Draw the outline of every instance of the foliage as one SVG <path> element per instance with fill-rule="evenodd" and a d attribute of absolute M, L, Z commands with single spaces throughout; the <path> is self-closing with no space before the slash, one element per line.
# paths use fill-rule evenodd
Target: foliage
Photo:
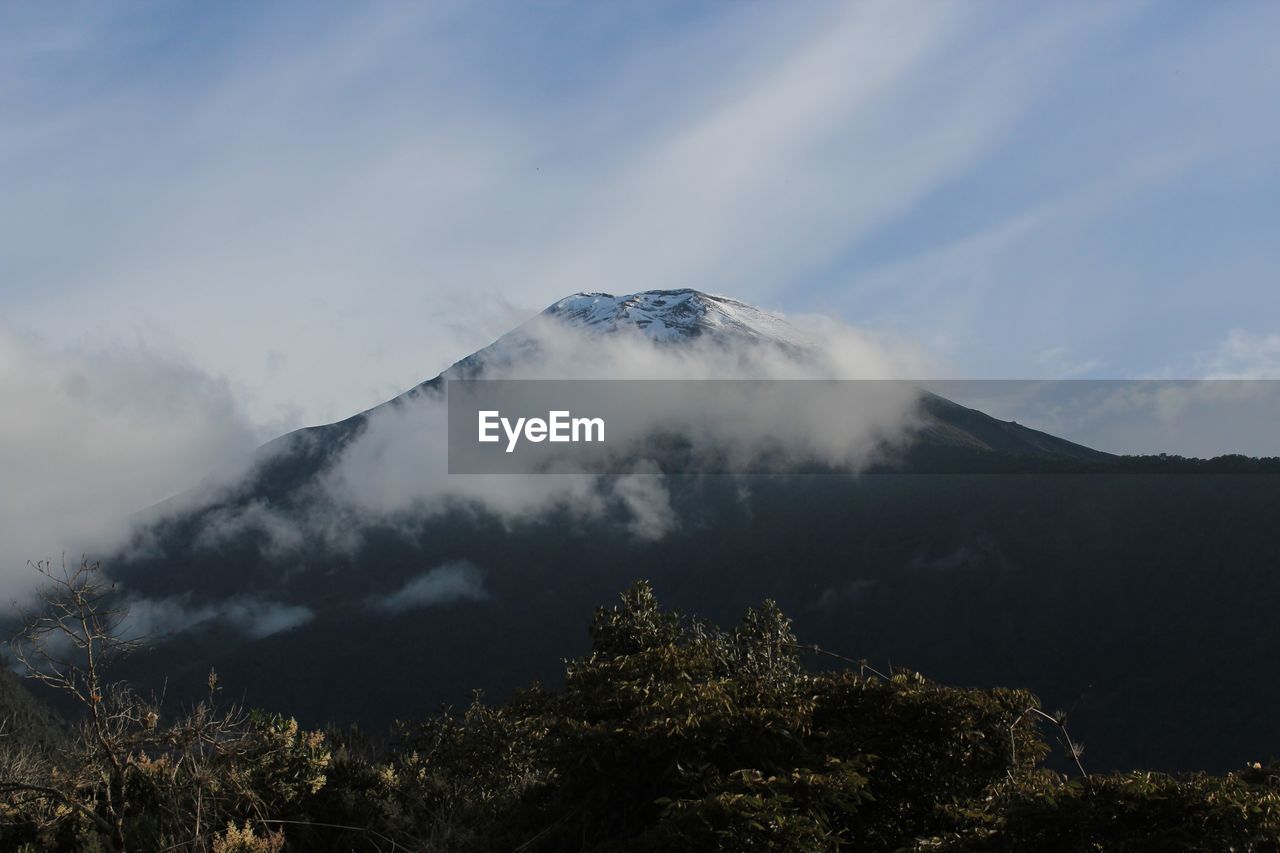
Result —
<path fill-rule="evenodd" d="M 1259 765 L 1224 777 L 1200 775 L 1181 779 L 1150 773 L 1087 776 L 1063 716 L 1046 713 L 1026 690 L 946 688 L 905 669 L 882 675 L 856 660 L 839 670 L 813 670 L 803 658 L 822 651 L 797 643 L 789 620 L 770 601 L 748 611 L 736 627 L 725 629 L 663 610 L 647 584 L 639 583 L 592 619 L 592 652 L 566 664 L 563 689 L 528 688 L 497 706 L 477 695 L 471 706 L 398 726 L 388 745 L 378 745 L 356 731 L 307 732 L 285 717 L 220 708 L 215 697 L 175 719 L 86 668 L 74 677 L 81 692 L 103 686 L 72 748 L 50 763 L 18 753 L 0 767 L 5 776 L 1 843 L 33 849 L 157 849 L 265 853 L 283 850 L 543 851 L 779 850 L 1112 851 L 1280 849 L 1280 771 Z M 1050 733 L 1064 745 L 1068 776 L 1046 768 Z"/>
<path fill-rule="evenodd" d="M 301 731 L 293 720 L 219 702 L 217 677 L 210 672 L 207 699 L 171 714 L 156 697 L 141 697 L 126 684 L 108 680 L 110 664 L 141 645 L 120 633 L 123 616 L 96 565 L 84 562 L 75 567 L 36 566 L 49 583 L 42 594 L 43 609 L 31 615 L 13 645 L 15 657 L 26 667 L 28 676 L 79 701 L 84 714 L 72 738 L 51 761 L 9 749 L 0 763 L 9 846 L 30 842 L 61 849 L 110 850 L 182 848 L 204 850 L 220 826 L 280 814 L 323 788 L 329 755 L 322 735 Z M 228 829 L 228 851 L 245 840 Z"/>
<path fill-rule="evenodd" d="M 283 849 L 285 842 L 284 834 L 280 831 L 270 832 L 261 836 L 256 833 L 250 823 L 246 821 L 242 827 L 238 827 L 234 822 L 229 822 L 225 831 L 214 836 L 212 844 L 212 853 L 278 853 Z"/>

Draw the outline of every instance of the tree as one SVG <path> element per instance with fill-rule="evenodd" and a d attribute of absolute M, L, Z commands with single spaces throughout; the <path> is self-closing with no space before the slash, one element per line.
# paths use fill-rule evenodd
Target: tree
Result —
<path fill-rule="evenodd" d="M 111 667 L 142 644 L 142 638 L 126 636 L 127 612 L 98 564 L 82 560 L 77 566 L 54 568 L 47 560 L 34 566 L 46 582 L 38 595 L 39 607 L 24 614 L 24 628 L 12 642 L 13 653 L 29 677 L 73 700 L 84 712 L 75 736 L 42 785 L 6 774 L 0 788 L 14 806 L 31 799 L 48 799 L 62 807 L 52 820 L 64 831 L 77 831 L 65 817 L 68 812 L 81 819 L 90 833 L 101 834 L 114 851 L 170 846 L 203 851 L 213 833 L 241 819 L 265 820 L 266 814 L 321 787 L 329 757 L 322 735 L 300 731 L 295 722 L 276 715 L 250 713 L 238 705 L 217 702 L 218 678 L 210 672 L 207 698 L 168 719 L 159 698 L 143 698 L 126 683 L 109 679 Z M 47 830 L 37 819 L 32 829 Z"/>
<path fill-rule="evenodd" d="M 29 677 L 74 699 L 88 713 L 81 742 L 84 762 L 98 769 L 102 782 L 99 794 L 90 805 L 72 791 L 52 786 L 34 786 L 12 781 L 5 784 L 10 791 L 50 797 L 88 818 L 96 827 L 109 834 L 114 850 L 125 850 L 126 786 L 136 767 L 130 742 L 135 729 L 154 725 L 154 710 L 141 705 L 124 685 L 107 683 L 104 674 L 111 665 L 138 646 L 138 641 L 119 637 L 116 632 L 124 613 L 112 603 L 111 587 L 102 581 L 100 565 L 83 560 L 70 570 L 64 560 L 58 570 L 47 560 L 32 565 L 46 582 L 38 592 L 39 608 L 23 613 L 24 628 L 11 644 L 15 656 Z"/>

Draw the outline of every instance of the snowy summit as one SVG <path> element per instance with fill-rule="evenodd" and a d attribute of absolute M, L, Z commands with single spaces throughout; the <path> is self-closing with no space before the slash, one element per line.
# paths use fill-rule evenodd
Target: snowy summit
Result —
<path fill-rule="evenodd" d="M 635 335 L 661 346 L 677 346 L 705 336 L 715 342 L 772 345 L 794 354 L 809 351 L 810 343 L 802 333 L 779 316 L 726 297 L 712 295 L 691 289 L 645 291 L 631 294 L 578 293 L 559 300 L 526 323 L 446 371 L 446 378 L 474 378 L 493 366 L 516 364 L 540 352 L 548 332 L 589 335 Z"/>
<path fill-rule="evenodd" d="M 561 300 L 544 311 L 542 316 L 556 319 L 569 325 L 605 333 L 634 329 L 657 341 L 688 339 L 706 333 L 788 342 L 796 337 L 795 331 L 782 318 L 733 299 L 706 294 L 692 289 L 646 291 L 627 295 L 613 295 L 605 293 L 579 293 Z"/>

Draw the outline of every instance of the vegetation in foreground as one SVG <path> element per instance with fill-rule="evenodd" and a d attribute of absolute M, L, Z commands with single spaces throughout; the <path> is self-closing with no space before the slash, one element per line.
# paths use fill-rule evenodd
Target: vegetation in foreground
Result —
<path fill-rule="evenodd" d="M 398 726 L 388 746 L 376 747 L 353 732 L 308 732 L 288 718 L 221 704 L 216 677 L 211 675 L 208 700 L 176 713 L 109 678 L 111 663 L 135 647 L 117 635 L 120 618 L 94 564 L 60 572 L 41 565 L 51 585 L 13 649 L 30 676 L 76 698 L 85 713 L 65 742 L 51 747 L 10 734 L 0 742 L 0 847 L 6 850 L 149 851 L 477 851 L 847 850 L 1054 851 L 1280 851 L 1280 771 L 1257 765 L 1227 776 L 1172 777 L 1144 772 L 1090 776 L 1061 716 L 1046 714 L 1026 690 L 949 688 L 903 670 L 885 676 L 853 660 L 842 670 L 809 671 L 801 659 L 820 650 L 798 644 L 783 613 L 767 601 L 730 630 L 663 610 L 645 582 L 627 590 L 618 606 L 598 609 L 591 624 L 592 652 L 566 664 L 564 688 L 553 691 L 534 685 L 498 707 L 483 704 Z M 1045 767 L 1052 750 L 1070 773 Z"/>

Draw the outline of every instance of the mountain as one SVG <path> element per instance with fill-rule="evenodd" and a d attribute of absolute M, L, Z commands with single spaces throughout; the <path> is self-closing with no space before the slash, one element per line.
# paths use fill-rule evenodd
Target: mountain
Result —
<path fill-rule="evenodd" d="M 696 341 L 709 341 L 725 346 L 743 345 L 773 349 L 802 361 L 816 342 L 779 316 L 726 297 L 707 294 L 691 289 L 649 291 L 617 296 L 605 293 L 578 293 L 557 301 L 533 318 L 409 393 L 436 386 L 441 379 L 479 378 L 485 374 L 514 368 L 518 378 L 520 362 L 538 356 L 548 338 L 566 334 L 596 339 L 630 335 L 661 346 L 676 347 Z"/>
<path fill-rule="evenodd" d="M 65 724 L 31 693 L 15 673 L 6 666 L 0 669 L 0 735 L 14 743 L 26 745 L 47 754 L 64 745 L 67 738 Z"/>
<path fill-rule="evenodd" d="M 726 341 L 745 341 L 804 349 L 808 344 L 805 337 L 780 317 L 727 297 L 710 295 L 689 288 L 616 296 L 605 293 L 579 293 L 561 300 L 545 310 L 543 316 L 567 326 L 583 329 L 596 334 L 613 334 L 635 330 L 655 341 L 670 343 L 706 336 Z"/>
<path fill-rule="evenodd" d="M 816 360 L 819 341 L 779 316 L 732 299 L 688 289 L 651 291 L 619 296 L 603 293 L 580 293 L 559 300 L 537 316 L 433 378 L 380 405 L 336 423 L 302 429 L 270 442 L 259 453 L 258 488 L 276 497 L 305 486 L 335 460 L 338 454 L 368 426 L 369 418 L 419 399 L 441 395 L 446 379 L 523 378 L 522 366 L 538 358 L 548 341 L 560 342 L 566 337 L 588 340 L 630 336 L 672 350 L 697 342 L 774 353 L 800 366 Z M 1033 458 L 1042 461 L 1105 461 L 1112 456 L 1008 421 L 1003 421 L 921 390 L 912 437 L 902 453 L 895 454 L 896 468 L 921 471 L 1004 470 Z M 995 459 L 997 455 L 1015 457 L 1017 461 Z"/>
<path fill-rule="evenodd" d="M 366 429 L 371 418 L 419 400 L 440 397 L 446 380 L 488 378 L 498 371 L 505 376 L 521 377 L 521 366 L 537 358 L 546 341 L 568 336 L 586 339 L 631 336 L 671 349 L 699 341 L 773 351 L 801 365 L 814 357 L 815 339 L 778 316 L 729 298 L 683 289 L 650 291 L 622 296 L 599 293 L 581 293 L 566 297 L 486 347 L 462 359 L 438 375 L 373 408 L 334 423 L 300 429 L 273 440 L 260 449 L 239 497 L 250 500 L 255 496 L 281 501 L 312 485 Z M 921 391 L 913 440 L 895 455 L 895 469 L 940 472 L 972 471 L 999 472 L 1022 468 L 1033 458 L 1044 464 L 1105 461 L 1110 455 L 1007 421 L 1002 421 L 932 394 Z M 202 499 L 200 490 L 171 501 L 160 513 Z"/>
<path fill-rule="evenodd" d="M 977 410 L 962 406 L 934 393 L 923 392 L 919 402 L 920 423 L 914 431 L 909 456 L 917 461 L 916 470 L 947 470 L 948 460 L 941 451 L 950 451 L 955 465 L 979 463 L 983 456 L 1002 454 L 1016 457 L 1015 465 L 1024 464 L 1033 459 L 1043 462 L 1088 462 L 1104 464 L 1115 458 L 1112 454 L 1092 449 L 1049 434 L 1008 421 L 999 420 Z"/>
<path fill-rule="evenodd" d="M 156 511 L 129 548 L 104 562 L 153 621 L 171 631 L 167 640 L 130 662 L 126 676 L 177 695 L 199 691 L 211 666 L 252 703 L 318 722 L 358 722 L 371 729 L 466 698 L 474 687 L 498 697 L 534 678 L 557 679 L 556 660 L 584 651 L 583 615 L 641 577 L 675 605 L 723 621 L 768 596 L 796 618 L 799 633 L 848 656 L 906 664 L 947 682 L 974 685 L 1030 684 L 1047 703 L 1071 707 L 1097 767 L 1227 768 L 1275 752 L 1280 722 L 1259 710 L 1280 699 L 1280 689 L 1259 678 L 1280 646 L 1267 603 L 1280 597 L 1279 490 L 1274 476 L 1138 474 L 1123 460 L 919 391 L 899 452 L 860 473 L 644 478 L 608 475 L 579 490 L 537 493 L 533 480 L 502 484 L 474 477 L 462 493 L 442 492 L 426 481 L 427 451 L 443 440 L 418 407 L 440 401 L 446 379 L 519 375 L 556 348 L 614 341 L 663 353 L 723 351 L 749 361 L 761 353 L 800 364 L 815 362 L 819 342 L 787 320 L 730 299 L 680 289 L 627 295 L 580 294 L 566 298 L 486 348 L 378 407 L 336 423 L 300 430 L 264 446 L 245 476 L 192 492 Z"/>

